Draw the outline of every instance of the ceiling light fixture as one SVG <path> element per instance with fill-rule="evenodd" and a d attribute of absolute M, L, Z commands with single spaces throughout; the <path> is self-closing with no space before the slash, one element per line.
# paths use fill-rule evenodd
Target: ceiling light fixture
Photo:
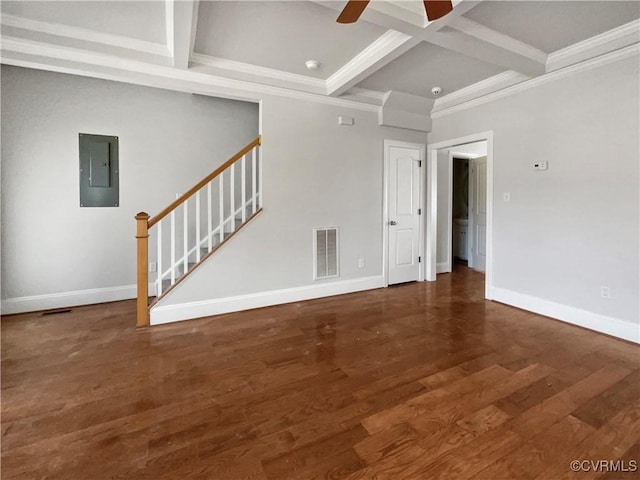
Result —
<path fill-rule="evenodd" d="M 306 69 L 311 70 L 311 71 L 316 70 L 319 68 L 320 64 L 318 61 L 314 60 L 309 60 L 305 62 Z"/>

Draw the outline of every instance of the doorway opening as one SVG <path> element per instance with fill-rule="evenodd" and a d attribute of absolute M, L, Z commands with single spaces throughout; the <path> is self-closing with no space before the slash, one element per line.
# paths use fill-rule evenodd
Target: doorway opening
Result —
<path fill-rule="evenodd" d="M 436 143 L 428 146 L 427 179 L 426 260 L 426 280 L 434 281 L 437 273 L 446 273 L 468 267 L 485 273 L 485 298 L 491 299 L 490 291 L 492 284 L 492 205 L 493 135 L 491 131 Z"/>

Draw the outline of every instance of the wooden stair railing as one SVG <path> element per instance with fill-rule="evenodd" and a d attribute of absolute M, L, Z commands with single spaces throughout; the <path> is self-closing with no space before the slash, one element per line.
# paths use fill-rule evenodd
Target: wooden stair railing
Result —
<path fill-rule="evenodd" d="M 148 327 L 150 320 L 150 308 L 183 280 L 251 220 L 262 211 L 262 160 L 260 155 L 261 135 L 251 142 L 152 218 L 145 211 L 136 214 L 137 264 L 137 327 Z M 149 236 L 155 236 L 156 279 L 155 283 L 156 299 L 149 305 Z M 181 207 L 182 225 L 181 235 L 177 236 L 176 219 L 179 207 Z M 162 220 L 170 220 L 170 227 L 168 231 L 162 229 Z M 189 202 L 196 208 L 189 211 Z M 168 234 L 169 242 L 163 242 Z M 241 174 L 235 174 L 238 167 Z M 170 265 L 165 270 L 163 265 Z M 251 159 L 246 161 L 250 153 Z"/>

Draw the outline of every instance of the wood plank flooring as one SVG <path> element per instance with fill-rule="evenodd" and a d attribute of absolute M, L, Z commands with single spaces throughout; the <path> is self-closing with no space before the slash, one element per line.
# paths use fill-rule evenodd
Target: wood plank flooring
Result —
<path fill-rule="evenodd" d="M 436 283 L 419 283 L 179 323 L 135 331 L 135 301 L 74 308 L 70 313 L 48 316 L 25 314 L 2 318 L 2 479 L 154 479 L 260 480 L 315 479 L 446 479 L 465 480 L 597 478 L 640 479 L 638 472 L 571 472 L 571 460 L 622 460 L 627 468 L 640 461 L 640 350 L 638 346 L 483 299 L 483 275 L 459 266 L 453 274 L 439 276 Z"/>

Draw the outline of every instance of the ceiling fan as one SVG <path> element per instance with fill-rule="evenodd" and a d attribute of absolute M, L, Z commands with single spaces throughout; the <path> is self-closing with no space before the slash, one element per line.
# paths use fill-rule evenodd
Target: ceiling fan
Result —
<path fill-rule="evenodd" d="M 368 4 L 370 0 L 349 0 L 337 19 L 337 23 L 353 23 L 357 21 Z M 451 0 L 423 0 L 423 2 L 428 20 L 433 21 L 440 18 L 453 10 L 453 6 Z"/>

